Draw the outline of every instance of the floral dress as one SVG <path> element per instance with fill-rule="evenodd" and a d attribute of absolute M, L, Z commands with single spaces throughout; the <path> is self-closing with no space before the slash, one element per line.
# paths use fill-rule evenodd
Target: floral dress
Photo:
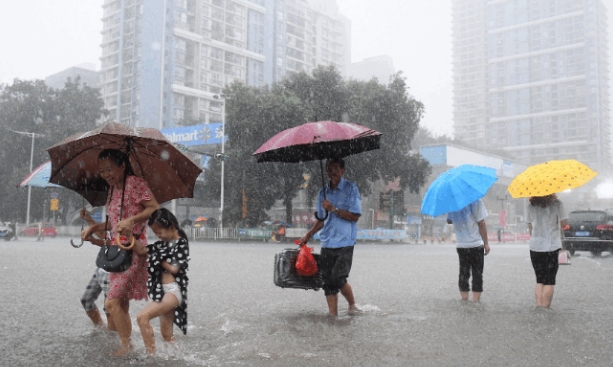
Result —
<path fill-rule="evenodd" d="M 147 251 L 149 255 L 149 265 L 148 269 L 149 277 L 147 284 L 149 292 L 149 297 L 156 302 L 160 302 L 164 296 L 161 280 L 164 269 L 160 264 L 164 260 L 173 265 L 179 265 L 179 269 L 178 273 L 173 275 L 177 284 L 180 288 L 182 297 L 182 303 L 174 309 L 174 322 L 186 335 L 187 329 L 187 288 L 188 282 L 187 271 L 189 258 L 189 247 L 187 239 L 181 238 L 175 243 L 174 241 L 168 242 L 158 241 L 153 244 L 147 246 Z"/>
<path fill-rule="evenodd" d="M 113 189 L 109 192 L 106 205 L 109 218 L 109 226 L 111 229 L 111 238 L 115 239 L 117 224 L 123 219 L 129 218 L 142 212 L 144 207 L 139 203 L 145 201 L 149 201 L 154 197 L 148 185 L 144 179 L 134 176 L 127 176 L 125 184 L 125 192 L 122 218 L 120 219 L 121 206 L 123 190 Z M 147 300 L 147 257 L 136 256 L 132 256 L 132 265 L 126 271 L 110 273 L 110 287 L 106 297 L 110 299 L 119 298 L 128 298 L 132 300 Z M 139 239 L 142 246 L 147 246 L 146 231 L 146 222 L 142 222 L 134 225 L 132 230 L 136 237 L 140 235 Z M 111 245 L 116 245 L 115 241 L 111 241 Z"/>

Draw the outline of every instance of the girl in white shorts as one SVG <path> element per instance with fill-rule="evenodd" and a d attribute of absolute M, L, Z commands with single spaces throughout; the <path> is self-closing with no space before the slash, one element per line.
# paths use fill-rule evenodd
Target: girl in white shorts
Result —
<path fill-rule="evenodd" d="M 148 220 L 148 224 L 160 240 L 145 247 L 139 245 L 132 248 L 138 252 L 145 252 L 149 255 L 148 262 L 148 269 L 149 277 L 147 283 L 149 297 L 153 301 L 143 308 L 137 315 L 137 319 L 148 355 L 156 355 L 154 332 L 150 322 L 155 317 L 160 317 L 160 328 L 163 339 L 168 342 L 174 342 L 173 321 L 186 335 L 187 327 L 187 292 L 188 278 L 186 273 L 189 259 L 189 247 L 186 234 L 180 228 L 176 218 L 169 210 L 162 208 L 155 211 Z"/>

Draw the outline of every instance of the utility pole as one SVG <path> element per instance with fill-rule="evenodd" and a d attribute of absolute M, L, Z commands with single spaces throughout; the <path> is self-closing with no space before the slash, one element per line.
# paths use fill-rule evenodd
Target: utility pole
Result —
<path fill-rule="evenodd" d="M 17 131 L 9 129 L 11 131 L 18 134 L 27 136 L 31 138 L 31 146 L 30 169 L 31 173 L 33 169 L 33 161 L 34 147 L 35 137 L 42 137 L 45 135 L 29 132 Z M 26 226 L 30 224 L 30 216 L 31 194 L 31 185 L 28 185 L 27 211 L 26 218 Z"/>

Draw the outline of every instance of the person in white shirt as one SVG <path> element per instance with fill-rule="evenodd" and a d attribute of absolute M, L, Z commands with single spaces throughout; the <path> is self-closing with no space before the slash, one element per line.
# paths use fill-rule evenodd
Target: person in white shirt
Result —
<path fill-rule="evenodd" d="M 483 287 L 483 279 L 484 257 L 491 251 L 488 242 L 485 219 L 488 215 L 487 211 L 482 201 L 479 199 L 458 211 L 449 213 L 448 212 L 447 223 L 454 224 L 454 228 L 456 236 L 456 245 L 459 258 L 459 281 L 458 283 L 462 300 L 468 300 L 470 290 L 469 281 L 472 272 L 472 282 L 473 300 L 479 303 Z"/>
<path fill-rule="evenodd" d="M 556 277 L 559 265 L 558 260 L 558 253 L 562 246 L 561 233 L 561 228 L 567 225 L 567 221 L 568 217 L 563 204 L 554 193 L 546 196 L 536 197 L 530 197 L 526 221 L 528 226 L 531 237 L 529 246 L 531 260 L 536 276 L 535 297 L 537 306 L 542 307 L 549 308 L 551 304 L 553 296 Z"/>

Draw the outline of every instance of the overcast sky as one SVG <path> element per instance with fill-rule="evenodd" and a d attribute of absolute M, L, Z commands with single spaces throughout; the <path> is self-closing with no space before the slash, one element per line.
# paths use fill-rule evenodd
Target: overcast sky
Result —
<path fill-rule="evenodd" d="M 425 104 L 427 112 L 421 124 L 437 134 L 450 134 L 452 130 L 452 117 L 451 24 L 451 0 L 337 0 L 341 12 L 352 20 L 352 60 L 356 62 L 372 56 L 387 55 L 392 56 L 396 70 L 404 71 L 412 95 Z M 0 83 L 11 83 L 14 78 L 28 79 L 41 78 L 82 63 L 93 63 L 99 67 L 101 34 L 102 0 L 4 0 L 0 14 Z M 613 0 L 603 0 L 608 9 L 609 17 L 609 32 L 613 27 Z M 613 46 L 613 36 L 609 42 Z"/>

